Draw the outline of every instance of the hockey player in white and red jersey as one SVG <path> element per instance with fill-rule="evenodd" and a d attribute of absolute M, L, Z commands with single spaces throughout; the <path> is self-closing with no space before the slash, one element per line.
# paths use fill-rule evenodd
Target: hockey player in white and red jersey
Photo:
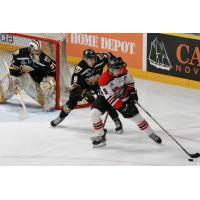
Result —
<path fill-rule="evenodd" d="M 162 143 L 161 138 L 156 135 L 146 120 L 142 117 L 137 108 L 135 104 L 138 100 L 137 92 L 134 86 L 134 80 L 128 72 L 126 68 L 126 64 L 121 57 L 117 57 L 119 58 L 114 58 L 109 61 L 108 66 L 108 70 L 103 73 L 100 77 L 98 81 L 102 94 L 103 95 L 99 95 L 93 104 L 91 114 L 91 119 L 93 124 L 94 130 L 96 134 L 92 142 L 94 147 L 104 146 L 106 143 L 106 134 L 103 128 L 103 123 L 101 119 L 101 115 L 102 115 L 112 106 L 122 114 L 124 118 L 128 119 L 137 125 L 141 132 L 147 135 L 157 143 Z"/>

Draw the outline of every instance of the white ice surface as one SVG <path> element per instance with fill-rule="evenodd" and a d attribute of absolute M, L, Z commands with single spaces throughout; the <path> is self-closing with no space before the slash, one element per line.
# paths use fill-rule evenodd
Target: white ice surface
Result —
<path fill-rule="evenodd" d="M 55 128 L 50 128 L 49 122 L 59 114 L 59 111 L 48 113 L 43 112 L 38 105 L 25 95 L 24 97 L 29 113 L 29 119 L 24 121 L 19 121 L 18 119 L 21 108 L 17 97 L 12 98 L 9 102 L 0 106 L 0 165 L 196 165 L 200 166 L 200 159 L 197 159 L 192 162 L 188 162 L 188 158 L 174 142 L 151 120 L 142 112 L 145 117 L 158 135 L 163 138 L 163 144 L 159 145 L 155 143 L 146 136 L 141 134 L 137 127 L 128 120 L 121 118 L 124 125 L 124 135 L 115 135 L 113 123 L 109 117 L 106 127 L 108 130 L 106 147 L 97 149 L 92 148 L 90 138 L 93 132 L 92 125 L 90 119 L 90 108 L 74 110 L 62 124 Z M 200 152 L 200 91 L 188 89 L 137 79 L 136 80 L 136 85 L 139 95 L 141 104 L 186 148 L 192 153 Z"/>

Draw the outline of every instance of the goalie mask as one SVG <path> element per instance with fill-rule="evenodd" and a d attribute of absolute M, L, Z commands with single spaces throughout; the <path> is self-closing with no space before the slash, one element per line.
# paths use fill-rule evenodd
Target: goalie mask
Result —
<path fill-rule="evenodd" d="M 94 51 L 91 49 L 87 49 L 85 50 L 84 50 L 83 54 L 83 58 L 90 67 L 93 67 L 96 61 L 96 56 L 97 56 L 95 52 L 96 51 Z"/>
<path fill-rule="evenodd" d="M 35 55 L 40 55 L 41 51 L 41 46 L 40 42 L 36 40 L 32 40 L 29 44 L 29 50 L 30 54 Z"/>
<path fill-rule="evenodd" d="M 111 76 L 116 77 L 120 76 L 126 73 L 127 72 L 126 68 L 127 64 L 123 61 L 121 57 L 119 57 L 111 59 L 108 63 L 108 70 Z"/>

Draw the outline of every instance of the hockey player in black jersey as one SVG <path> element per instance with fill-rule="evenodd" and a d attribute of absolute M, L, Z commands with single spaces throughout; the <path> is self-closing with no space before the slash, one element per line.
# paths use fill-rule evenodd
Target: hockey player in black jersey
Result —
<path fill-rule="evenodd" d="M 47 55 L 43 52 L 39 41 L 35 40 L 31 40 L 28 47 L 22 48 L 17 50 L 13 53 L 13 57 L 9 69 L 10 74 L 0 84 L 1 88 L 0 92 L 3 97 L 4 101 L 8 100 L 10 98 L 14 95 L 16 91 L 24 90 L 27 94 L 35 100 L 43 107 L 45 111 L 50 111 L 55 109 L 55 99 L 54 94 L 55 86 L 56 64 L 54 60 L 53 60 Z M 6 79 L 9 79 L 9 83 L 7 83 Z"/>
<path fill-rule="evenodd" d="M 74 72 L 72 76 L 72 80 L 71 83 L 72 85 L 70 94 L 69 99 L 63 107 L 62 110 L 59 115 L 55 120 L 51 121 L 51 126 L 55 127 L 56 126 L 64 120 L 68 115 L 77 105 L 77 103 L 83 99 L 92 104 L 96 98 L 93 96 L 98 95 L 99 90 L 98 79 L 103 72 L 103 69 L 108 62 L 108 61 L 114 57 L 111 53 L 96 53 L 92 50 L 90 49 L 86 49 L 83 53 L 83 58 L 78 64 L 75 68 Z M 122 124 L 119 118 L 118 119 L 118 114 L 116 110 L 111 107 L 108 111 L 109 114 L 116 126 L 116 129 L 115 129 L 118 133 L 122 133 Z"/>

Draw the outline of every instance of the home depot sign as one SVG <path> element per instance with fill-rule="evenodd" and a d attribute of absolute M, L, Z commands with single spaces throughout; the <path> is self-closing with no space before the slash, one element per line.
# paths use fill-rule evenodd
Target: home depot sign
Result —
<path fill-rule="evenodd" d="M 81 58 L 83 50 L 87 48 L 91 48 L 95 50 L 97 52 L 105 52 L 109 51 L 113 53 L 114 55 L 123 57 L 124 61 L 125 60 L 129 67 L 140 68 L 142 67 L 142 48 L 143 36 L 142 34 L 130 33 L 96 33 L 92 34 L 88 33 L 68 33 L 67 36 L 67 56 L 76 57 Z"/>

